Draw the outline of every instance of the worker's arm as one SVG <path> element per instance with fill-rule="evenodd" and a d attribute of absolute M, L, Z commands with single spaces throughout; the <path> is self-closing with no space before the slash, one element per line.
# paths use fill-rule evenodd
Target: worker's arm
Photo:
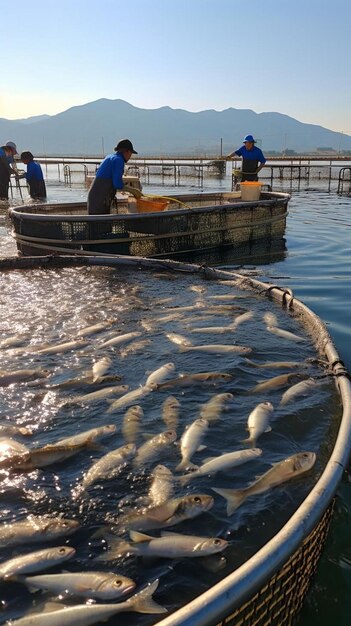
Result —
<path fill-rule="evenodd" d="M 137 199 L 139 199 L 142 195 L 141 191 L 128 185 L 124 185 L 123 190 L 125 192 L 127 192 L 131 194 Z"/>
<path fill-rule="evenodd" d="M 123 177 L 124 169 L 124 163 L 119 159 L 115 159 L 112 164 L 112 182 L 115 189 L 122 190 L 124 189 Z"/>
<path fill-rule="evenodd" d="M 241 149 L 239 148 L 238 150 L 231 152 L 233 153 L 228 154 L 226 158 L 230 159 L 234 157 L 235 156 L 240 156 L 238 157 L 242 156 L 240 151 Z"/>

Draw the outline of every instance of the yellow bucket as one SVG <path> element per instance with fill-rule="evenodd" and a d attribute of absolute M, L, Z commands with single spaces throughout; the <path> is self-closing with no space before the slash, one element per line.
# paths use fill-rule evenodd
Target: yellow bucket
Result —
<path fill-rule="evenodd" d="M 167 209 L 169 205 L 169 201 L 167 200 L 148 198 L 143 198 L 136 199 L 137 210 L 139 213 L 150 212 L 158 212 L 163 211 Z"/>

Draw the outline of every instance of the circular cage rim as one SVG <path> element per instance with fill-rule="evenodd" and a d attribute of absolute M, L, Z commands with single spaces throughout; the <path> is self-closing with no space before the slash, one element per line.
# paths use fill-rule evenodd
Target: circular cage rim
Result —
<path fill-rule="evenodd" d="M 311 326 L 318 331 L 318 340 L 314 342 L 318 351 L 325 355 L 332 370 L 343 407 L 338 434 L 333 450 L 326 466 L 316 484 L 295 512 L 281 530 L 247 561 L 219 582 L 193 600 L 158 622 L 158 626 L 205 626 L 218 623 L 256 592 L 290 557 L 309 534 L 325 512 L 334 496 L 351 453 L 351 386 L 349 374 L 339 356 L 325 325 L 315 313 L 293 295 L 291 290 L 277 285 L 263 282 L 243 274 L 197 265 L 168 260 L 146 259 L 141 257 L 118 256 L 114 257 L 85 257 L 53 256 L 0 259 L 0 272 L 13 269 L 26 269 L 38 267 L 69 267 L 81 265 L 94 266 L 117 266 L 137 269 L 160 270 L 197 274 L 204 279 L 211 280 L 219 279 L 235 281 L 237 288 L 252 290 L 272 298 L 300 317 L 305 324 Z"/>

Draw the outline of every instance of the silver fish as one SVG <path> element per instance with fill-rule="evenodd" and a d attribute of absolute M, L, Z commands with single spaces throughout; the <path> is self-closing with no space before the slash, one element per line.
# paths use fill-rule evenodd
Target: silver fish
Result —
<path fill-rule="evenodd" d="M 127 356 L 131 354 L 134 354 L 143 350 L 147 346 L 151 344 L 153 342 L 149 339 L 142 339 L 144 340 L 135 341 L 129 344 L 123 348 L 121 349 L 120 354 L 121 358 L 125 358 Z"/>
<path fill-rule="evenodd" d="M 181 471 L 187 468 L 197 468 L 190 460 L 193 455 L 199 448 L 203 438 L 208 429 L 208 421 L 202 418 L 199 418 L 194 421 L 184 432 L 181 439 L 181 449 L 182 461 L 178 465 L 176 470 Z"/>
<path fill-rule="evenodd" d="M 153 506 L 158 506 L 170 500 L 174 494 L 174 477 L 171 471 L 165 465 L 157 465 L 154 469 L 152 473 L 153 480 L 149 490 L 148 496 L 149 500 Z"/>
<path fill-rule="evenodd" d="M 94 325 L 83 328 L 82 329 L 78 331 L 77 336 L 80 337 L 84 337 L 96 334 L 104 330 L 105 330 L 111 326 L 113 322 L 113 320 L 106 320 L 108 321 L 98 323 Z"/>
<path fill-rule="evenodd" d="M 248 418 L 248 424 L 249 438 L 245 440 L 245 443 L 248 443 L 255 447 L 257 439 L 265 432 L 270 432 L 271 428 L 269 424 L 270 418 L 273 413 L 273 405 L 269 402 L 265 402 L 258 404 L 255 408 L 250 414 Z"/>
<path fill-rule="evenodd" d="M 123 612 L 135 612 L 157 614 L 168 612 L 165 609 L 152 600 L 152 595 L 158 587 L 159 581 L 155 581 L 127 600 L 123 602 L 111 604 L 86 604 L 63 607 L 59 604 L 57 609 L 47 613 L 35 614 L 26 616 L 14 621 L 9 622 L 9 626 L 89 626 L 98 622 L 106 621 L 114 615 Z"/>
<path fill-rule="evenodd" d="M 179 348 L 183 352 L 187 352 L 192 351 L 208 353 L 213 354 L 224 354 L 231 353 L 240 355 L 244 354 L 248 354 L 252 352 L 252 348 L 243 346 L 233 345 L 209 344 L 210 345 L 189 346 L 183 345 Z"/>
<path fill-rule="evenodd" d="M 263 316 L 263 319 L 267 326 L 273 327 L 277 327 L 278 325 L 278 321 L 277 317 L 274 313 L 270 312 L 266 312 Z"/>
<path fill-rule="evenodd" d="M 230 332 L 235 332 L 235 328 L 231 325 L 227 326 L 219 326 L 201 327 L 197 327 L 190 329 L 190 332 L 195 333 L 217 334 L 222 334 Z"/>
<path fill-rule="evenodd" d="M 270 379 L 259 383 L 253 388 L 251 390 L 252 393 L 266 392 L 271 391 L 285 387 L 292 383 L 300 380 L 306 378 L 306 376 L 298 373 L 290 373 L 286 374 L 282 374 L 274 377 Z"/>
<path fill-rule="evenodd" d="M 258 448 L 251 448 L 223 454 L 219 456 L 206 459 L 203 465 L 194 471 L 179 478 L 180 483 L 183 485 L 198 477 L 212 475 L 243 464 L 249 461 L 257 459 L 262 453 L 262 450 Z"/>
<path fill-rule="evenodd" d="M 82 487 L 86 489 L 99 480 L 106 480 L 112 478 L 120 469 L 128 461 L 134 457 L 136 452 L 136 448 L 135 444 L 128 444 L 108 453 L 94 463 L 90 469 L 85 474 L 82 483 Z"/>
<path fill-rule="evenodd" d="M 57 441 L 51 444 L 51 448 L 56 445 L 59 446 L 82 445 L 86 445 L 89 443 L 106 436 L 110 436 L 115 433 L 117 428 L 115 424 L 109 424 L 97 427 L 76 434 Z"/>
<path fill-rule="evenodd" d="M 207 291 L 206 287 L 198 285 L 193 285 L 189 287 L 189 290 L 199 294 L 203 294 L 207 292 Z"/>
<path fill-rule="evenodd" d="M 176 440 L 177 436 L 176 432 L 173 430 L 169 430 L 158 434 L 143 444 L 138 450 L 136 456 L 134 460 L 134 465 L 137 467 L 144 464 L 148 463 L 152 461 L 165 453 L 169 447 Z"/>
<path fill-rule="evenodd" d="M 106 387 L 97 391 L 93 392 L 80 396 L 71 399 L 70 403 L 88 403 L 93 402 L 107 398 L 112 395 L 125 394 L 129 389 L 128 385 L 117 385 L 119 386 Z"/>
<path fill-rule="evenodd" d="M 228 542 L 222 539 L 214 537 L 203 537 L 179 534 L 166 531 L 161 532 L 161 537 L 152 537 L 136 531 L 131 531 L 130 535 L 133 543 L 124 540 L 112 542 L 111 549 L 111 553 L 108 552 L 104 554 L 110 560 L 129 554 L 146 557 L 170 558 L 168 559 L 202 557 L 221 552 L 227 548 Z"/>
<path fill-rule="evenodd" d="M 166 333 L 166 337 L 172 342 L 179 346 L 180 346 L 184 347 L 189 346 L 189 347 L 193 345 L 188 339 L 181 335 L 174 333 Z"/>
<path fill-rule="evenodd" d="M 0 343 L 0 349 L 6 349 L 18 347 L 22 345 L 28 340 L 29 334 L 25 334 L 27 335 L 18 335 L 12 336 L 2 340 Z"/>
<path fill-rule="evenodd" d="M 277 361 L 261 363 L 255 363 L 249 359 L 245 359 L 245 362 L 252 366 L 256 368 L 269 369 L 297 369 L 309 366 L 306 362 L 285 361 Z"/>
<path fill-rule="evenodd" d="M 47 548 L 12 558 L 11 559 L 0 564 L 0 579 L 5 579 L 21 575 L 35 573 L 45 570 L 58 565 L 74 556 L 76 551 L 73 547 L 65 546 Z"/>
<path fill-rule="evenodd" d="M 289 331 L 284 330 L 277 327 L 267 326 L 266 329 L 271 333 L 291 341 L 300 342 L 304 342 L 307 340 L 303 337 L 295 334 Z"/>
<path fill-rule="evenodd" d="M 50 374 L 49 370 L 41 369 L 23 369 L 15 371 L 0 372 L 0 386 L 8 386 L 15 383 L 33 380 L 40 378 L 45 378 Z"/>
<path fill-rule="evenodd" d="M 16 545 L 52 541 L 65 536 L 73 534 L 80 526 L 79 522 L 75 520 L 61 518 L 57 516 L 53 517 L 47 516 L 37 516 L 31 515 L 20 521 L 5 523 L 0 524 L 0 547 L 6 547 Z"/>
<path fill-rule="evenodd" d="M 152 385 L 147 386 L 145 385 L 129 392 L 124 395 L 113 402 L 108 409 L 106 413 L 112 413 L 120 409 L 133 404 L 137 399 L 144 397 L 148 395 L 155 389 Z"/>
<path fill-rule="evenodd" d="M 169 429 L 176 430 L 178 425 L 180 409 L 180 404 L 178 400 L 173 396 L 168 396 L 165 400 L 162 406 L 162 417 L 164 422 Z"/>
<path fill-rule="evenodd" d="M 231 325 L 233 330 L 236 330 L 238 326 L 254 318 L 254 312 L 250 311 L 247 311 L 237 316 L 234 321 L 232 325 Z"/>
<path fill-rule="evenodd" d="M 311 391 L 315 390 L 318 385 L 314 379 L 310 378 L 308 380 L 304 380 L 294 385 L 285 391 L 282 396 L 280 403 L 280 405 L 285 405 L 300 396 L 308 395 Z"/>
<path fill-rule="evenodd" d="M 1 461 L 2 461 L 15 456 L 19 454 L 24 454 L 29 452 L 29 448 L 23 444 L 10 437 L 0 437 L 0 457 Z"/>
<path fill-rule="evenodd" d="M 309 471 L 314 465 L 316 458 L 315 452 L 301 452 L 291 456 L 276 464 L 256 481 L 249 486 L 243 489 L 212 489 L 227 500 L 227 513 L 229 517 L 249 496 L 262 493 L 293 478 Z"/>
<path fill-rule="evenodd" d="M 93 376 L 93 382 L 100 382 L 105 373 L 107 372 L 110 367 L 112 363 L 112 359 L 106 356 L 94 363 L 92 370 Z"/>
<path fill-rule="evenodd" d="M 233 376 L 230 374 L 219 372 L 201 372 L 203 373 L 187 374 L 182 374 L 176 378 L 157 385 L 158 390 L 171 388 L 174 387 L 181 387 L 188 386 L 196 384 L 212 384 L 214 385 L 220 382 L 226 382 L 232 380 Z"/>
<path fill-rule="evenodd" d="M 124 416 L 122 428 L 122 433 L 125 440 L 129 443 L 135 443 L 139 430 L 140 426 L 140 421 L 143 417 L 144 413 L 142 407 L 138 405 L 134 405 L 128 409 Z"/>
<path fill-rule="evenodd" d="M 174 363 L 168 363 L 155 370 L 154 372 L 150 373 L 146 381 L 145 386 L 148 387 L 153 385 L 157 385 L 163 382 L 170 374 L 172 372 L 176 369 Z"/>
<path fill-rule="evenodd" d="M 200 417 L 207 420 L 209 422 L 213 422 L 218 420 L 221 412 L 223 411 L 225 404 L 234 398 L 233 394 L 227 393 L 217 394 L 211 398 L 208 402 L 203 404 L 200 411 Z"/>
<path fill-rule="evenodd" d="M 41 349 L 37 350 L 37 354 L 56 354 L 63 353 L 69 351 L 81 349 L 85 347 L 89 344 L 89 341 L 82 339 L 71 341 Z"/>
<path fill-rule="evenodd" d="M 71 572 L 58 574 L 31 576 L 23 579 L 24 584 L 28 586 L 30 590 L 46 590 L 58 595 L 64 595 L 69 594 L 99 600 L 118 600 L 133 591 L 136 585 L 134 581 L 120 574 L 114 573 L 95 571 Z"/>
<path fill-rule="evenodd" d="M 119 526 L 131 530 L 137 530 L 142 531 L 156 529 L 160 529 L 170 527 L 188 519 L 192 519 L 209 510 L 213 505 L 214 501 L 212 497 L 206 494 L 196 494 L 198 493 L 173 499 L 163 504 L 156 507 L 146 508 L 129 512 L 119 517 Z"/>
<path fill-rule="evenodd" d="M 17 435 L 27 436 L 31 436 L 33 435 L 33 431 L 29 428 L 23 426 L 19 426 L 7 424 L 2 424 L 4 425 L 0 425 L 0 441 L 1 443 L 1 438 L 5 436 L 11 437 Z"/>
<path fill-rule="evenodd" d="M 106 347 L 110 347 L 118 345 L 128 342 L 137 337 L 141 336 L 143 334 L 139 331 L 133 331 L 135 332 L 131 332 L 124 334 L 116 336 L 98 345 L 98 348 L 101 349 Z"/>

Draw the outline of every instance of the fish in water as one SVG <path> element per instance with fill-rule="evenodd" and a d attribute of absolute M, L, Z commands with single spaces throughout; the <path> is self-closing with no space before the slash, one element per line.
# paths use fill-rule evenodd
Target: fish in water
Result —
<path fill-rule="evenodd" d="M 118 522 L 120 528 L 125 528 L 129 530 L 137 530 L 141 531 L 165 528 L 173 526 L 188 519 L 192 519 L 211 509 L 214 503 L 213 498 L 206 494 L 191 493 L 193 494 L 181 497 L 172 499 L 165 503 L 156 507 L 148 507 L 138 510 L 133 510 L 124 514 L 119 517 Z"/>
<path fill-rule="evenodd" d="M 88 327 L 82 328 L 82 329 L 78 331 L 77 336 L 80 337 L 84 337 L 96 334 L 110 327 L 112 324 L 114 320 L 106 320 L 108 321 L 98 323 L 94 325 Z"/>
<path fill-rule="evenodd" d="M 22 345 L 28 340 L 29 336 L 28 334 L 24 335 L 17 335 L 3 339 L 0 343 L 0 349 L 6 349 L 18 347 Z"/>
<path fill-rule="evenodd" d="M 256 441 L 263 433 L 272 431 L 269 423 L 270 419 L 273 413 L 273 405 L 269 402 L 262 402 L 256 406 L 254 410 L 249 414 L 247 428 L 249 432 L 249 438 L 243 442 L 250 444 L 254 447 L 256 446 Z"/>
<path fill-rule="evenodd" d="M 268 380 L 260 382 L 260 383 L 250 390 L 251 393 L 255 393 L 273 391 L 277 389 L 280 389 L 307 377 L 305 375 L 297 373 L 289 373 L 287 374 L 282 374 L 274 377 Z"/>
<path fill-rule="evenodd" d="M 146 381 L 145 386 L 147 387 L 160 384 L 176 369 L 174 363 L 167 363 L 154 371 L 154 372 L 150 373 Z"/>
<path fill-rule="evenodd" d="M 28 381 L 46 377 L 49 376 L 49 370 L 38 368 L 40 369 L 24 369 L 13 371 L 0 371 L 0 386 L 8 386 L 15 383 Z"/>
<path fill-rule="evenodd" d="M 282 396 L 280 403 L 280 405 L 285 405 L 300 396 L 304 396 L 308 395 L 312 391 L 318 388 L 318 383 L 314 379 L 310 378 L 300 382 L 294 385 L 285 391 Z"/>
<path fill-rule="evenodd" d="M 202 440 L 208 429 L 209 424 L 207 420 L 202 418 L 200 418 L 195 420 L 192 424 L 187 427 L 182 436 L 180 444 L 182 460 L 178 465 L 176 469 L 179 471 L 183 471 L 187 468 L 196 468 L 198 467 L 191 462 L 191 458 L 196 451 L 200 448 Z"/>
<path fill-rule="evenodd" d="M 173 444 L 177 437 L 176 431 L 172 430 L 168 430 L 156 435 L 147 441 L 139 448 L 134 461 L 134 465 L 137 467 L 153 461 L 161 456 L 166 452 L 169 451 L 169 447 Z"/>
<path fill-rule="evenodd" d="M 125 414 L 123 420 L 122 429 L 122 433 L 127 443 L 135 443 L 140 427 L 140 422 L 144 415 L 142 407 L 138 405 L 134 405 L 129 408 Z"/>
<path fill-rule="evenodd" d="M 29 452 L 29 448 L 11 437 L 0 437 L 0 467 L 2 462 L 12 458 L 20 454 L 25 454 Z"/>
<path fill-rule="evenodd" d="M 260 363 L 255 363 L 249 359 L 245 359 L 245 362 L 252 366 L 252 367 L 266 369 L 301 369 L 310 366 L 306 362 L 294 361 L 280 361 Z"/>
<path fill-rule="evenodd" d="M 0 579 L 6 579 L 17 576 L 39 572 L 59 565 L 63 562 L 71 558 L 75 555 L 76 551 L 73 547 L 65 546 L 47 548 L 26 554 L 17 556 L 0 564 Z"/>
<path fill-rule="evenodd" d="M 111 358 L 105 356 L 96 362 L 94 364 L 92 369 L 93 379 L 92 377 L 93 382 L 100 382 L 105 373 L 106 373 L 111 366 L 112 362 Z"/>
<path fill-rule="evenodd" d="M 121 397 L 111 403 L 110 407 L 108 408 L 107 413 L 112 413 L 120 409 L 132 404 L 137 400 L 148 395 L 156 388 L 152 385 L 146 386 L 146 385 L 138 388 L 127 393 Z"/>
<path fill-rule="evenodd" d="M 315 452 L 301 452 L 291 456 L 276 464 L 256 481 L 249 486 L 243 489 L 212 489 L 227 500 L 227 513 L 229 517 L 249 496 L 262 493 L 291 479 L 309 471 L 314 465 L 316 458 Z"/>
<path fill-rule="evenodd" d="M 174 487 L 175 479 L 171 471 L 165 465 L 157 465 L 152 472 L 152 481 L 148 495 L 149 500 L 152 506 L 158 506 L 170 500 L 174 494 Z"/>
<path fill-rule="evenodd" d="M 233 330 L 237 330 L 238 326 L 246 322 L 251 320 L 254 316 L 254 312 L 252 311 L 247 311 L 237 316 L 231 326 Z"/>
<path fill-rule="evenodd" d="M 224 409 L 225 404 L 234 398 L 233 394 L 228 392 L 228 393 L 217 394 L 214 396 L 207 402 L 202 405 L 200 412 L 200 417 L 207 420 L 209 422 L 214 422 L 218 420 L 221 413 Z"/>
<path fill-rule="evenodd" d="M 68 404 L 75 403 L 88 403 L 93 402 L 107 398 L 113 395 L 117 395 L 124 394 L 128 391 L 129 387 L 128 385 L 117 385 L 119 386 L 105 387 L 97 391 L 73 398 L 71 400 Z"/>
<path fill-rule="evenodd" d="M 189 347 L 193 345 L 187 338 L 181 335 L 174 333 L 166 333 L 166 337 L 172 342 L 179 346 L 184 347 L 189 346 Z"/>
<path fill-rule="evenodd" d="M 207 291 L 206 287 L 199 285 L 193 285 L 189 287 L 189 290 L 199 294 L 203 294 L 207 292 Z"/>
<path fill-rule="evenodd" d="M 180 348 L 181 352 L 187 352 L 192 351 L 197 352 L 201 352 L 213 354 L 229 354 L 231 353 L 241 355 L 248 354 L 252 352 L 252 348 L 244 346 L 234 345 L 211 344 L 207 345 L 191 346 L 182 345 Z"/>
<path fill-rule="evenodd" d="M 80 526 L 79 522 L 75 520 L 62 518 L 58 516 L 53 517 L 47 516 L 37 516 L 31 515 L 22 520 L 14 522 L 7 522 L 0 524 L 0 547 L 6 547 L 14 545 L 27 544 L 42 542 L 54 541 L 60 538 L 73 534 Z"/>
<path fill-rule="evenodd" d="M 172 430 L 176 430 L 178 425 L 180 409 L 180 404 L 178 400 L 173 396 L 169 396 L 164 400 L 162 407 L 162 417 L 164 422 L 168 428 Z"/>
<path fill-rule="evenodd" d="M 89 344 L 89 340 L 81 339 L 76 340 L 59 344 L 38 350 L 36 354 L 58 354 L 74 350 L 79 350 L 85 347 Z"/>
<path fill-rule="evenodd" d="M 158 390 L 171 388 L 174 387 L 179 387 L 190 386 L 196 384 L 217 384 L 223 382 L 227 382 L 233 379 L 233 376 L 230 374 L 219 372 L 201 372 L 203 373 L 187 374 L 182 374 L 178 377 L 157 385 Z"/>
<path fill-rule="evenodd" d="M 228 326 L 219 326 L 201 327 L 197 327 L 190 329 L 190 332 L 195 333 L 217 334 L 222 334 L 230 332 L 235 332 L 235 329 L 232 324 Z"/>
<path fill-rule="evenodd" d="M 116 336 L 98 345 L 98 349 L 101 349 L 107 347 L 112 347 L 117 345 L 121 345 L 122 343 L 126 343 L 137 337 L 141 336 L 143 334 L 139 331 L 133 331 L 135 332 L 131 332 L 124 334 Z"/>
<path fill-rule="evenodd" d="M 68 572 L 56 574 L 49 574 L 26 577 L 20 580 L 32 591 L 38 590 L 49 591 L 57 595 L 69 595 L 80 596 L 97 600 L 117 600 L 122 598 L 130 593 L 134 590 L 136 585 L 133 580 L 117 573 L 94 571 L 84 571 L 82 572 Z"/>
<path fill-rule="evenodd" d="M 278 325 L 278 321 L 277 317 L 274 313 L 270 312 L 266 312 L 263 316 L 263 319 L 267 326 L 273 327 L 277 327 Z"/>
<path fill-rule="evenodd" d="M 0 441 L 1 443 L 1 438 L 5 436 L 10 437 L 17 435 L 28 436 L 32 436 L 34 432 L 30 429 L 26 427 L 7 424 L 2 424 L 4 425 L 0 425 Z"/>
<path fill-rule="evenodd" d="M 121 349 L 120 354 L 121 358 L 124 358 L 130 355 L 144 350 L 144 348 L 152 343 L 153 342 L 149 339 L 141 339 L 143 340 L 135 341 L 129 344 Z"/>
<path fill-rule="evenodd" d="M 304 342 L 307 340 L 303 337 L 296 334 L 277 327 L 267 326 L 266 328 L 270 333 L 275 334 L 280 337 L 284 338 L 291 341 L 300 342 Z"/>
<path fill-rule="evenodd" d="M 41 448 L 33 448 L 24 453 L 11 457 L 11 458 L 0 463 L 0 468 L 7 467 L 15 471 L 29 471 L 46 467 L 55 463 L 60 463 L 79 453 L 87 447 L 86 442 L 74 445 L 61 445 L 56 444 L 52 445 L 47 445 Z"/>
<path fill-rule="evenodd" d="M 199 478 L 197 477 L 212 475 L 243 464 L 249 461 L 255 460 L 262 454 L 262 450 L 258 448 L 251 448 L 233 452 L 225 453 L 217 457 L 212 457 L 205 460 L 204 464 L 194 471 L 179 478 L 179 481 L 183 486 L 194 479 Z"/>
<path fill-rule="evenodd" d="M 130 460 L 136 455 L 136 448 L 135 444 L 126 444 L 126 445 L 111 451 L 95 462 L 89 470 L 85 473 L 81 484 L 84 490 L 93 484 L 100 480 L 106 480 L 110 479 Z"/>
<path fill-rule="evenodd" d="M 128 554 L 145 557 L 166 558 L 170 559 L 203 557 L 221 552 L 227 548 L 228 544 L 226 540 L 215 537 L 203 537 L 179 534 L 167 531 L 161 532 L 161 536 L 156 538 L 136 531 L 131 531 L 130 535 L 132 542 L 121 540 L 112 541 L 111 546 L 111 550 L 103 555 L 101 560 L 112 560 Z"/>
<path fill-rule="evenodd" d="M 8 626 L 88 626 L 100 622 L 105 622 L 117 613 L 128 612 L 136 612 L 154 614 L 159 614 L 167 612 L 165 608 L 162 607 L 152 600 L 152 595 L 158 587 L 159 581 L 155 581 L 140 591 L 124 602 L 109 604 L 80 604 L 72 606 L 65 606 L 58 604 L 54 607 L 50 604 L 50 612 L 45 612 L 32 614 L 10 622 Z"/>
<path fill-rule="evenodd" d="M 99 426 L 76 434 L 57 441 L 57 442 L 50 444 L 52 448 L 55 445 L 59 446 L 80 445 L 88 445 L 96 440 L 106 436 L 110 436 L 115 433 L 117 428 L 115 424 L 106 424 L 108 425 Z"/>

